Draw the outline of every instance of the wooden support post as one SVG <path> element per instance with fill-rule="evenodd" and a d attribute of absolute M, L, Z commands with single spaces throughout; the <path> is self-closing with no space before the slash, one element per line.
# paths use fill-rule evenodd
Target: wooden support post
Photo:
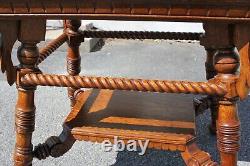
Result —
<path fill-rule="evenodd" d="M 238 50 L 240 55 L 240 62 L 241 64 L 240 69 L 240 73 L 239 78 L 236 85 L 237 87 L 237 92 L 241 100 L 242 100 L 246 99 L 249 93 L 250 85 L 250 24 L 236 24 L 234 30 L 234 43 Z"/>
<path fill-rule="evenodd" d="M 222 83 L 226 85 L 228 92 L 225 96 L 219 99 L 218 113 L 217 128 L 217 143 L 218 149 L 220 153 L 221 162 L 221 166 L 237 166 L 237 156 L 239 148 L 240 134 L 240 123 L 238 117 L 236 101 L 238 100 L 238 95 L 236 89 L 236 84 L 238 77 L 235 73 L 239 66 L 239 59 L 238 55 L 235 51 L 235 47 L 229 47 L 227 48 L 219 49 L 215 56 L 215 68 L 218 74 L 215 79 Z"/>
<path fill-rule="evenodd" d="M 219 105 L 215 107 L 218 109 L 218 115 L 216 124 L 217 132 L 217 145 L 220 153 L 221 163 L 222 166 L 237 166 L 237 153 L 239 149 L 240 131 L 240 123 L 238 118 L 236 101 L 238 100 L 238 95 L 236 85 L 238 78 L 236 72 L 239 66 L 239 58 L 234 46 L 234 26 L 229 24 L 223 23 L 204 23 L 205 36 L 200 43 L 207 48 L 212 48 L 217 50 L 213 58 L 213 62 L 216 75 L 213 80 L 218 84 L 222 84 L 226 87 L 228 92 L 225 96 L 221 97 L 213 97 Z"/>
<path fill-rule="evenodd" d="M 67 34 L 68 38 L 68 45 L 67 64 L 67 70 L 69 74 L 70 75 L 75 76 L 79 74 L 81 69 L 81 67 L 80 69 L 81 59 L 79 51 L 79 47 L 81 43 L 82 41 L 83 43 L 83 38 L 79 30 L 79 28 L 81 25 L 81 20 L 67 20 L 64 22 L 65 26 L 65 33 Z M 69 87 L 68 90 L 68 95 L 70 99 L 71 103 L 71 107 L 72 106 L 76 103 L 75 102 L 74 94 L 77 89 Z"/>
<path fill-rule="evenodd" d="M 213 63 L 214 61 L 214 54 L 216 53 L 216 49 L 207 47 L 204 49 L 206 49 L 207 55 L 205 64 L 206 72 L 206 79 L 208 80 L 212 79 L 216 75 L 216 71 L 215 71 Z M 211 114 L 211 118 L 210 131 L 212 134 L 216 134 L 216 123 L 218 115 L 218 102 L 216 98 L 210 95 L 208 97 L 207 95 L 207 100 L 209 100 L 209 106 Z"/>
<path fill-rule="evenodd" d="M 37 87 L 31 86 L 24 86 L 17 80 L 18 97 L 16 107 L 15 123 L 16 129 L 16 142 L 14 154 L 14 160 L 15 166 L 27 166 L 32 165 L 33 155 L 32 134 L 34 130 L 35 120 L 35 115 L 34 92 Z M 46 20 L 26 20 L 21 22 L 18 39 L 22 44 L 18 49 L 17 55 L 20 63 L 18 70 L 17 79 L 19 79 L 21 75 L 32 72 L 40 72 L 36 65 L 39 56 L 39 52 L 36 44 L 41 41 L 44 40 L 46 28 Z"/>
<path fill-rule="evenodd" d="M 217 37 L 220 32 L 223 35 L 228 36 L 227 33 L 228 33 L 227 24 L 218 24 L 220 25 L 205 23 L 203 25 L 205 31 L 205 35 L 201 40 L 201 46 L 202 44 L 205 48 L 207 54 L 206 57 L 205 67 L 206 71 L 206 79 L 209 80 L 213 78 L 217 74 L 215 69 L 214 66 L 214 56 L 218 48 L 219 48 L 222 46 L 230 44 L 227 38 L 226 39 L 222 38 L 223 41 L 221 42 L 220 43 L 221 39 Z M 218 102 L 216 97 L 209 95 L 207 97 L 207 103 L 209 103 L 209 106 L 211 114 L 211 118 L 210 131 L 212 134 L 216 134 L 216 123 L 218 116 Z M 220 28 L 217 28 L 218 26 L 223 28 L 226 29 L 226 30 L 222 33 Z"/>

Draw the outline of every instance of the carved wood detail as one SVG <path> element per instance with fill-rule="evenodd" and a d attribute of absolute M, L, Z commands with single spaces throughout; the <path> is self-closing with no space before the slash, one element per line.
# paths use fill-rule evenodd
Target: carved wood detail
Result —
<path fill-rule="evenodd" d="M 150 102 L 158 101 L 158 107 L 157 115 L 165 113 L 161 111 L 166 109 L 165 104 L 169 101 L 178 101 L 177 98 L 186 100 L 185 104 L 181 104 L 179 108 L 192 109 L 192 98 L 185 95 L 165 94 L 158 94 L 140 93 L 124 91 L 98 90 L 87 90 L 82 93 L 79 89 L 76 94 L 76 104 L 73 106 L 71 111 L 65 121 L 64 126 L 68 127 L 75 139 L 80 140 L 96 142 L 100 143 L 105 140 L 114 141 L 114 137 L 117 136 L 126 143 L 129 140 L 149 140 L 148 147 L 158 149 L 176 151 L 176 150 L 185 151 L 186 145 L 195 141 L 194 130 L 194 123 L 190 115 L 193 117 L 193 112 L 186 112 L 185 114 L 187 118 L 183 121 L 183 125 L 179 125 L 179 132 L 173 132 L 168 127 L 173 127 L 174 122 L 172 121 L 179 119 L 178 113 L 170 108 L 176 108 L 174 107 L 168 108 L 168 111 L 175 115 L 170 121 L 166 120 L 168 116 L 161 116 L 161 123 L 155 119 L 145 117 L 147 110 L 154 110 Z M 104 119 L 115 116 L 118 112 L 113 110 L 119 110 L 119 116 L 105 124 Z M 132 123 L 129 119 L 124 120 L 124 113 L 128 117 L 132 117 L 137 114 Z M 130 111 L 125 111 L 123 103 L 126 105 L 130 105 Z M 151 127 L 156 125 L 159 130 L 152 129 Z M 189 129 L 183 132 L 184 128 Z M 85 118 L 85 122 L 81 120 Z M 168 125 L 169 122 L 172 124 Z"/>
<path fill-rule="evenodd" d="M 240 125 L 239 121 L 233 121 L 228 123 L 218 123 L 218 147 L 221 152 L 228 153 L 235 153 L 239 151 L 239 147 L 240 133 Z"/>
<path fill-rule="evenodd" d="M 64 33 L 52 41 L 46 46 L 43 48 L 39 50 L 39 56 L 38 60 L 37 65 L 41 63 L 43 61 L 51 54 L 57 49 L 64 43 L 67 41 L 67 35 Z"/>
<path fill-rule="evenodd" d="M 80 73 L 81 69 L 81 59 L 79 49 L 80 44 L 84 41 L 84 39 L 81 34 L 79 30 L 79 29 L 81 25 L 81 20 L 65 20 L 64 25 L 65 28 L 64 31 L 68 38 L 68 42 L 67 61 L 67 70 L 69 74 L 69 75 L 74 76 L 78 75 Z M 70 99 L 71 103 L 71 105 L 72 107 L 75 103 L 74 93 L 77 89 L 78 88 L 69 87 L 68 90 L 68 95 Z"/>
<path fill-rule="evenodd" d="M 82 36 L 86 38 L 107 38 L 126 39 L 156 39 L 175 40 L 198 40 L 199 42 L 201 35 L 202 37 L 203 33 L 199 33 L 183 32 L 164 32 L 144 31 L 97 31 L 91 30 L 93 31 L 87 30 L 83 30 L 85 31 L 81 31 Z"/>
<path fill-rule="evenodd" d="M 216 84 L 204 82 L 199 82 L 177 81 L 153 80 L 131 79 L 121 78 L 99 77 L 73 76 L 56 75 L 40 74 L 36 74 L 32 73 L 30 74 L 26 74 L 22 77 L 20 81 L 21 81 L 23 85 L 30 85 L 53 86 L 66 87 L 85 88 L 89 88 L 108 89 L 115 90 L 113 89 L 122 90 L 147 91 L 152 92 L 159 92 L 180 93 L 206 94 L 217 95 L 223 95 L 227 93 L 223 86 Z"/>
<path fill-rule="evenodd" d="M 235 74 L 239 66 L 239 60 L 238 55 L 233 48 L 226 48 L 224 49 L 219 49 L 215 56 L 215 68 L 218 75 L 214 78 L 219 80 L 225 84 L 228 90 L 228 92 L 224 97 L 218 98 L 219 102 L 218 110 L 217 131 L 217 145 L 220 152 L 221 162 L 221 166 L 233 166 L 237 165 L 237 153 L 239 149 L 240 131 L 240 125 L 238 117 L 236 102 L 238 98 L 236 87 L 236 83 L 239 77 Z"/>
<path fill-rule="evenodd" d="M 212 161 L 211 156 L 207 153 L 199 149 L 197 145 L 194 143 L 187 145 L 186 151 L 181 153 L 182 157 L 185 162 L 187 166 L 217 166 L 218 164 L 216 162 Z"/>
<path fill-rule="evenodd" d="M 14 154 L 14 164 L 17 166 L 28 166 L 32 165 L 33 156 L 32 152 L 33 148 L 32 141 L 32 134 L 34 130 L 35 120 L 35 110 L 36 110 L 34 102 L 34 92 L 37 86 L 22 86 L 19 81 L 17 81 L 18 97 L 16 108 L 16 116 L 15 120 L 16 130 L 16 142 Z M 20 76 L 30 72 L 35 72 L 33 73 L 40 72 L 36 65 L 37 60 L 39 56 L 38 49 L 36 45 L 38 42 L 44 38 L 45 30 L 45 24 L 44 20 L 26 20 L 20 22 L 20 25 L 18 39 L 22 44 L 18 49 L 17 53 L 18 59 L 20 63 L 17 70 L 17 78 L 20 78 Z M 33 29 L 34 28 L 38 30 L 38 32 L 29 31 L 27 34 L 27 30 L 32 30 L 30 25 L 34 25 Z"/>
<path fill-rule="evenodd" d="M 14 66 L 13 65 L 11 58 L 12 49 L 14 44 L 17 40 L 18 36 L 18 29 L 19 23 L 18 21 L 4 20 L 0 20 L 0 25 L 1 23 L 0 30 L 1 35 L 0 48 L 0 67 L 2 72 L 6 74 L 9 85 L 13 85 L 13 84 L 16 80 L 16 70 Z"/>
<path fill-rule="evenodd" d="M 32 151 L 33 147 L 31 141 L 32 132 L 34 131 L 35 110 L 34 101 L 33 102 L 34 96 L 34 90 L 26 90 L 19 88 L 18 91 L 18 99 L 16 107 L 16 116 L 15 120 L 16 132 L 16 142 L 14 156 L 15 165 L 18 166 L 24 166 L 31 165 L 33 157 L 32 156 Z"/>
<path fill-rule="evenodd" d="M 34 156 L 40 160 L 45 159 L 50 156 L 55 157 L 59 157 L 66 153 L 67 151 L 71 149 L 71 148 L 75 142 L 75 140 L 68 130 L 69 129 L 64 128 L 63 132 L 59 135 L 61 136 L 52 136 L 47 139 L 44 144 L 39 144 L 35 147 L 33 152 Z"/>
<path fill-rule="evenodd" d="M 34 14 L 42 16 L 49 16 L 53 18 L 65 16 L 76 16 L 78 15 L 87 19 L 95 17 L 98 18 L 113 17 L 114 18 L 119 15 L 120 18 L 136 17 L 141 14 L 141 18 L 148 19 L 152 18 L 164 20 L 165 19 L 172 19 L 177 20 L 181 17 L 185 20 L 205 20 L 203 19 L 225 20 L 229 19 L 233 20 L 242 21 L 250 19 L 249 9 L 246 7 L 250 5 L 250 2 L 243 0 L 235 2 L 227 0 L 222 1 L 224 2 L 212 1 L 201 2 L 193 1 L 183 1 L 179 2 L 175 1 L 163 1 L 159 0 L 151 2 L 151 0 L 135 1 L 109 0 L 104 2 L 96 0 L 92 1 L 85 0 L 69 1 L 54 0 L 54 1 L 47 0 L 41 1 L 30 1 L 26 0 L 21 2 L 16 0 L 11 2 L 0 1 L 0 7 L 1 15 L 6 16 L 17 16 L 20 14 L 23 16 L 32 16 L 29 14 Z"/>
<path fill-rule="evenodd" d="M 240 122 L 238 118 L 236 102 L 238 98 L 245 99 L 249 93 L 250 85 L 250 23 L 250 0 L 225 0 L 221 1 L 209 0 L 200 2 L 196 0 L 184 0 L 180 1 L 172 0 L 165 1 L 161 0 L 136 0 L 132 1 L 116 0 L 99 1 L 79 0 L 70 1 L 64 0 L 22 0 L 13 0 L 9 1 L 0 0 L 0 31 L 1 35 L 0 62 L 1 71 L 7 75 L 7 81 L 11 85 L 16 81 L 18 92 L 18 97 L 15 116 L 16 140 L 14 155 L 14 165 L 19 166 L 32 165 L 33 156 L 43 160 L 49 156 L 58 157 L 67 152 L 74 143 L 75 139 L 101 142 L 105 138 L 120 134 L 125 141 L 131 138 L 148 138 L 152 140 L 148 147 L 169 150 L 180 150 L 186 165 L 195 165 L 212 166 L 217 165 L 206 152 L 200 150 L 194 142 L 196 137 L 192 134 L 163 133 L 153 131 L 121 130 L 110 127 L 104 128 L 84 126 L 73 128 L 67 128 L 75 122 L 70 120 L 77 120 L 74 116 L 78 114 L 84 105 L 83 101 L 87 100 L 85 95 L 90 95 L 88 91 L 81 92 L 80 88 L 87 88 L 157 92 L 207 94 L 207 97 L 199 101 L 198 111 L 210 107 L 212 114 L 212 131 L 217 130 L 217 144 L 220 154 L 222 166 L 237 166 L 237 153 L 240 147 Z M 208 82 L 152 80 L 100 77 L 92 77 L 78 76 L 80 72 L 80 59 L 79 46 L 85 37 L 136 39 L 175 39 L 200 40 L 207 52 L 206 71 Z M 35 122 L 35 113 L 34 94 L 37 85 L 50 86 L 68 87 L 68 93 L 71 100 L 72 110 L 64 125 L 64 129 L 60 137 L 52 136 L 43 143 L 38 145 L 33 152 L 32 138 Z M 80 19 L 136 20 L 141 21 L 180 21 L 203 22 L 205 34 L 197 33 L 146 32 L 98 31 L 80 31 Z M 66 41 L 68 42 L 67 69 L 69 76 L 61 75 L 42 75 L 37 65 Z M 64 33 L 39 51 L 36 44 L 45 39 L 46 19 L 66 19 Z M 18 67 L 13 66 L 11 58 L 11 52 L 14 44 L 17 39 L 22 43 L 17 54 L 20 63 Z M 133 123 L 141 122 L 144 126 L 149 120 L 133 119 Z M 151 120 L 157 124 L 171 125 L 174 123 Z M 181 124 L 188 129 L 190 123 L 177 122 L 177 126 Z M 74 99 L 84 96 L 78 104 Z M 235 46 L 238 50 L 240 55 L 240 63 L 237 51 L 235 51 Z M 241 69 L 238 77 L 237 71 L 240 64 Z M 109 96 L 99 97 L 106 100 Z M 110 120 L 115 123 L 116 118 Z M 127 123 L 132 123 L 130 119 Z"/>

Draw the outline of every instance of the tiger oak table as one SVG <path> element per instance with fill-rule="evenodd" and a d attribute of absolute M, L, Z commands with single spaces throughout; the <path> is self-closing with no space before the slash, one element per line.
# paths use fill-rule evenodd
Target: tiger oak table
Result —
<path fill-rule="evenodd" d="M 195 143 L 195 116 L 210 108 L 212 117 L 210 130 L 217 133 L 217 143 L 220 156 L 220 166 L 235 166 L 237 162 L 237 154 L 239 150 L 240 132 L 240 122 L 238 118 L 236 101 L 245 99 L 248 95 L 250 83 L 249 74 L 250 4 L 250 0 L 181 0 L 177 1 L 173 0 L 135 0 L 131 1 L 115 0 L 98 1 L 94 0 L 0 0 L 0 31 L 2 37 L 0 55 L 1 70 L 6 73 L 7 80 L 10 85 L 16 83 L 18 94 L 15 117 L 16 135 L 16 142 L 14 154 L 14 164 L 18 166 L 32 165 L 32 158 L 44 159 L 49 156 L 58 157 L 67 152 L 77 140 L 95 141 L 100 142 L 117 136 L 126 142 L 130 139 L 137 140 L 150 140 L 149 147 L 167 150 L 179 150 L 184 160 L 187 165 L 217 165 L 211 158 L 209 154 L 199 149 Z M 186 40 L 199 40 L 205 48 L 207 53 L 206 68 L 208 82 L 153 80 L 101 77 L 79 76 L 80 70 L 80 58 L 79 47 L 86 37 L 137 39 L 163 39 Z M 35 116 L 34 93 L 37 85 L 44 86 L 51 86 L 68 87 L 68 94 L 71 101 L 72 110 L 64 122 L 62 135 L 49 137 L 44 143 L 40 144 L 33 149 L 32 140 L 32 134 L 34 130 Z M 78 30 L 83 19 L 150 21 L 171 21 L 202 22 L 206 33 L 139 32 L 103 31 L 84 31 Z M 59 75 L 43 74 L 38 65 L 64 42 L 68 42 L 67 69 L 69 75 Z M 43 48 L 38 49 L 37 44 L 45 39 L 46 25 L 46 19 L 64 19 L 64 33 Z M 17 55 L 21 65 L 13 66 L 11 59 L 12 47 L 17 40 L 21 42 Z M 207 96 L 193 101 L 193 96 L 186 94 L 170 94 L 179 93 L 202 94 Z M 90 88 L 84 90 L 80 88 Z"/>

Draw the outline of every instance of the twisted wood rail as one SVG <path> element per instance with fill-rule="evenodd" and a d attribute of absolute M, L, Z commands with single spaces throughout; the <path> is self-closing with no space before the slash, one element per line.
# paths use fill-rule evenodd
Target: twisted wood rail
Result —
<path fill-rule="evenodd" d="M 81 35 L 85 38 L 106 38 L 127 39 L 153 39 L 174 40 L 195 40 L 199 41 L 201 36 L 204 34 L 202 33 L 196 33 L 176 32 L 161 32 L 133 31 L 91 31 L 87 30 L 85 31 L 81 31 Z M 67 41 L 67 34 L 64 33 L 52 41 L 46 46 L 39 51 L 39 58 L 37 62 L 37 66 L 38 65 L 42 62 L 49 56 L 64 43 Z"/>
<path fill-rule="evenodd" d="M 131 79 L 121 78 L 99 77 L 76 76 L 56 75 L 42 74 L 38 74 L 30 73 L 32 74 L 27 74 L 21 77 L 21 83 L 25 86 L 37 85 L 46 86 L 72 87 L 77 88 L 92 88 L 105 89 L 116 90 L 114 89 L 121 90 L 144 91 L 155 92 L 159 92 L 164 93 L 162 92 L 175 93 L 185 93 L 202 94 L 217 95 L 221 96 L 225 95 L 227 91 L 226 91 L 225 87 L 211 83 L 205 82 L 199 82 L 177 81 L 155 80 Z"/>
<path fill-rule="evenodd" d="M 87 31 L 81 31 L 83 37 L 88 38 L 108 38 L 127 39 L 155 39 L 174 40 L 200 40 L 200 38 L 203 33 L 196 33 L 178 32 L 162 32 L 144 31 L 91 31 L 85 30 Z"/>
<path fill-rule="evenodd" d="M 64 43 L 67 41 L 67 35 L 64 33 L 62 34 L 58 37 L 52 41 L 46 46 L 39 51 L 40 55 L 39 56 L 39 60 L 38 58 L 37 64 L 39 64 L 43 61 L 52 53 L 57 49 Z"/>

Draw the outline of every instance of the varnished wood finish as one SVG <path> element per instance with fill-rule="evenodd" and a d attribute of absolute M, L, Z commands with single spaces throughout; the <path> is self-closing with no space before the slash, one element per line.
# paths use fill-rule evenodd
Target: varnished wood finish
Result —
<path fill-rule="evenodd" d="M 81 63 L 81 59 L 79 49 L 81 42 L 83 42 L 84 38 L 82 38 L 79 28 L 81 25 L 81 20 L 66 20 L 64 23 L 65 30 L 64 30 L 66 34 L 68 37 L 68 42 L 67 61 L 67 70 L 69 74 L 69 75 L 74 76 L 78 75 L 80 73 L 81 67 L 80 68 Z M 71 107 L 72 106 L 75 104 L 74 93 L 77 89 L 72 87 L 69 87 L 68 90 L 68 95 L 70 99 L 71 103 Z"/>
<path fill-rule="evenodd" d="M 202 96 L 194 99 L 195 110 L 197 115 L 201 114 L 202 113 L 208 109 L 210 109 L 211 115 L 211 123 L 210 127 L 209 127 L 212 134 L 216 134 L 216 123 L 218 111 L 218 103 L 216 97 L 212 96 L 214 95 L 209 95 L 207 96 Z M 208 80 L 213 79 L 216 74 L 216 70 L 215 72 L 213 61 L 214 63 L 214 54 L 216 53 L 216 49 L 207 47 L 205 48 L 207 53 L 205 65 L 206 73 L 206 79 Z M 206 38 L 209 38 L 209 36 L 206 32 L 206 36 L 202 39 Z M 203 44 L 207 45 L 204 43 L 203 43 Z"/>
<path fill-rule="evenodd" d="M 15 121 L 16 131 L 16 143 L 15 147 L 14 158 L 15 166 L 25 166 L 32 165 L 32 160 L 33 158 L 32 153 L 33 147 L 31 142 L 32 138 L 32 133 L 34 130 L 35 113 L 34 98 L 34 90 L 24 90 L 19 88 L 18 93 L 18 99 L 16 107 L 16 117 Z"/>
<path fill-rule="evenodd" d="M 187 165 L 217 165 L 211 159 L 210 155 L 200 150 L 194 142 L 194 123 L 185 118 L 193 118 L 192 108 L 183 111 L 184 119 L 176 112 L 168 113 L 172 103 L 180 103 L 185 104 L 186 100 L 173 94 L 165 95 L 163 92 L 174 93 L 185 93 L 204 94 L 209 95 L 198 102 L 197 110 L 203 110 L 210 107 L 212 114 L 212 127 L 213 131 L 217 130 L 218 144 L 222 166 L 236 166 L 239 147 L 240 133 L 240 124 L 237 113 L 237 100 L 246 98 L 249 92 L 250 84 L 249 74 L 250 68 L 250 53 L 249 49 L 250 33 L 250 0 L 206 0 L 202 1 L 196 0 L 170 0 L 166 1 L 160 0 L 136 0 L 132 1 L 116 0 L 98 1 L 78 0 L 74 1 L 66 0 L 45 0 L 41 1 L 19 0 L 0 0 L 0 29 L 1 37 L 0 63 L 2 72 L 6 72 L 8 84 L 12 85 L 15 81 L 18 89 L 18 98 L 16 108 L 16 145 L 14 155 L 14 163 L 18 166 L 32 165 L 32 157 L 43 159 L 49 156 L 58 157 L 67 152 L 74 143 L 75 139 L 101 142 L 105 138 L 110 139 L 114 136 L 119 136 L 125 140 L 130 138 L 137 139 L 151 139 L 150 147 L 161 149 L 176 150 L 182 151 L 182 157 Z M 137 39 L 177 39 L 200 40 L 207 52 L 206 70 L 208 82 L 153 80 L 101 77 L 95 77 L 77 76 L 80 72 L 80 61 L 79 46 L 85 37 L 89 37 Z M 57 137 L 51 137 L 42 144 L 38 145 L 32 153 L 32 133 L 34 129 L 35 117 L 34 92 L 37 85 L 68 87 L 71 100 L 72 110 L 64 124 L 64 129 L 61 135 Z M 201 38 L 199 33 L 195 34 L 185 33 L 110 32 L 99 32 L 79 31 L 81 19 L 135 20 L 172 21 L 180 21 L 203 22 L 205 33 Z M 37 65 L 66 40 L 68 41 L 67 68 L 70 76 L 46 74 L 42 74 Z M 43 40 L 45 36 L 46 19 L 66 19 L 64 34 L 44 48 L 39 51 L 36 44 Z M 20 62 L 20 66 L 13 66 L 11 59 L 12 47 L 17 39 L 22 43 L 18 50 L 17 56 Z M 111 89 L 115 91 L 103 90 L 90 90 L 83 93 L 79 88 L 83 87 L 101 89 Z M 117 89 L 124 90 L 155 92 L 163 93 L 129 92 L 116 91 Z M 171 115 L 176 115 L 179 119 L 171 119 Z M 240 59 L 234 48 L 238 48 Z M 240 75 L 236 72 L 240 64 Z M 140 114 L 139 110 L 146 112 Z M 175 104 L 175 110 L 179 106 Z M 78 99 L 75 105 L 75 98 Z M 134 114 L 130 114 L 132 109 Z"/>
<path fill-rule="evenodd" d="M 210 155 L 203 151 L 202 151 L 193 143 L 195 139 L 195 128 L 193 106 L 192 102 L 193 98 L 192 95 L 159 94 L 155 93 L 117 91 L 103 90 L 89 90 L 77 95 L 77 101 L 65 122 L 65 126 L 70 129 L 71 133 L 76 139 L 81 140 L 99 142 L 108 139 L 112 142 L 115 135 L 126 142 L 128 139 L 143 140 L 150 139 L 149 147 L 164 150 L 181 151 L 184 160 L 187 165 L 216 165 L 216 163 L 211 160 Z"/>
<path fill-rule="evenodd" d="M 220 49 L 215 56 L 215 68 L 218 74 L 216 77 L 219 81 L 224 82 L 227 86 L 229 91 L 227 95 L 222 98 L 219 98 L 218 116 L 217 127 L 217 136 L 218 138 L 217 145 L 220 152 L 221 162 L 221 166 L 233 166 L 237 165 L 237 153 L 239 150 L 240 132 L 239 134 L 240 129 L 240 125 L 238 117 L 236 102 L 237 98 L 236 86 L 237 76 L 234 74 L 239 66 L 239 62 L 238 55 L 234 50 L 234 48 L 227 48 L 223 49 Z"/>
<path fill-rule="evenodd" d="M 222 166 L 232 166 L 237 165 L 237 153 L 239 149 L 239 144 L 240 136 L 239 132 L 240 128 L 239 127 L 240 125 L 238 117 L 237 110 L 236 102 L 237 98 L 236 86 L 237 76 L 234 74 L 239 66 L 239 61 L 237 53 L 234 50 L 234 48 L 226 48 L 224 49 L 220 49 L 215 56 L 215 68 L 218 73 L 216 77 L 219 81 L 224 82 L 230 90 L 227 95 L 222 98 L 219 98 L 218 118 L 217 125 L 217 135 L 218 139 L 217 143 L 219 151 L 220 151 L 221 163 Z"/>
<path fill-rule="evenodd" d="M 203 33 L 187 32 L 164 32 L 144 31 L 103 31 L 97 30 L 99 31 L 89 30 L 83 30 L 85 31 L 80 31 L 81 35 L 85 38 L 104 38 L 123 39 L 155 39 L 174 40 L 199 40 Z"/>
<path fill-rule="evenodd" d="M 214 77 L 216 74 L 216 72 L 214 68 L 214 54 L 215 54 L 217 50 L 214 48 L 210 48 L 209 47 L 205 48 L 205 49 L 207 53 L 207 56 L 205 64 L 206 72 L 206 79 L 208 80 L 214 78 Z M 210 129 L 211 133 L 216 134 L 216 123 L 218 115 L 218 102 L 216 98 L 217 97 L 209 96 L 207 97 L 207 101 L 208 99 L 210 104 L 209 106 L 211 114 L 211 122 Z M 205 37 L 209 37 L 208 35 Z"/>
<path fill-rule="evenodd" d="M 38 17 L 42 17 L 50 19 L 66 18 L 77 19 L 101 19 L 146 20 L 160 20 L 189 21 L 204 21 L 208 20 L 213 21 L 226 21 L 241 22 L 250 20 L 249 10 L 250 2 L 247 0 L 239 0 L 235 1 L 229 0 L 224 0 L 220 1 L 212 0 L 201 1 L 195 0 L 184 0 L 180 1 L 172 0 L 165 1 L 159 0 L 136 0 L 132 1 L 116 0 L 106 0 L 105 2 L 97 0 L 90 1 L 86 0 L 76 1 L 47 0 L 39 1 L 30 1 L 26 0 L 22 1 L 16 0 L 9 2 L 10 1 L 0 0 L 0 16 L 4 18 L 20 18 L 27 17 L 31 18 Z"/>
<path fill-rule="evenodd" d="M 65 124 L 70 129 L 73 136 L 78 140 L 93 141 L 101 142 L 106 139 L 112 140 L 114 136 L 118 136 L 125 141 L 131 139 L 150 139 L 149 147 L 157 147 L 162 149 L 179 150 L 184 150 L 186 143 L 194 140 L 195 129 L 192 99 L 192 95 L 182 95 L 182 96 L 173 94 L 169 95 L 163 94 L 157 94 L 141 92 L 114 91 L 108 90 L 90 90 L 80 93 L 77 98 L 77 102 L 72 111 L 66 119 Z M 177 110 L 175 110 L 175 106 L 177 106 Z M 182 101 L 179 104 L 178 101 Z"/>
<path fill-rule="evenodd" d="M 17 41 L 18 33 L 18 28 L 19 24 L 18 21 L 12 21 L 0 20 L 1 27 L 0 25 L 1 40 L 0 45 L 1 45 L 0 52 L 0 66 L 1 70 L 3 73 L 6 72 L 7 80 L 10 85 L 14 84 L 14 83 L 16 79 L 16 70 L 13 65 L 11 58 L 11 54 L 14 43 Z"/>
<path fill-rule="evenodd" d="M 17 166 L 25 166 L 32 165 L 33 153 L 32 154 L 33 149 L 32 140 L 32 132 L 34 131 L 35 119 L 35 111 L 34 96 L 35 86 L 23 86 L 18 82 L 17 86 L 18 90 L 18 98 L 16 108 L 16 116 L 15 120 L 16 132 L 16 142 L 14 154 L 14 164 Z M 18 49 L 17 55 L 20 62 L 18 69 L 18 78 L 20 78 L 20 75 L 31 72 L 40 72 L 36 65 L 39 55 L 38 49 L 36 45 L 39 41 L 43 40 L 45 35 L 45 20 L 25 20 L 20 23 L 20 26 L 18 39 L 22 44 Z M 26 30 L 31 30 L 31 28 L 37 28 L 38 32 L 36 31 L 29 31 L 29 35 Z M 30 27 L 30 23 L 36 26 L 34 27 Z"/>
<path fill-rule="evenodd" d="M 75 142 L 75 140 L 74 138 L 69 131 L 69 129 L 65 127 L 62 132 L 59 136 L 52 136 L 47 139 L 44 144 L 38 144 L 34 149 L 34 153 L 33 151 L 34 156 L 40 160 L 45 159 L 50 156 L 55 157 L 59 157 L 66 153 L 67 151 L 71 149 L 71 148 Z"/>
<path fill-rule="evenodd" d="M 240 68 L 240 75 L 236 85 L 237 89 L 237 92 L 241 100 L 245 99 L 248 95 L 249 93 L 250 83 L 250 74 L 249 76 L 250 70 L 250 47 L 249 43 L 250 39 L 250 24 L 237 24 L 236 26 L 235 24 L 234 37 L 234 42 L 238 50 L 239 50 L 241 67 Z"/>
<path fill-rule="evenodd" d="M 31 73 L 33 74 L 25 74 L 20 80 L 23 85 L 30 85 L 53 86 L 63 87 L 86 88 L 106 89 L 115 90 L 127 90 L 149 92 L 158 92 L 165 93 L 163 92 L 174 93 L 183 93 L 202 94 L 206 94 L 222 96 L 226 94 L 227 92 L 225 88 L 222 84 L 215 84 L 211 82 L 201 82 L 179 81 L 157 80 L 130 79 L 124 78 L 98 77 L 78 76 L 53 75 L 45 74 L 37 74 Z"/>
<path fill-rule="evenodd" d="M 213 81 L 222 83 L 226 86 L 228 91 L 226 95 L 222 97 L 217 96 L 218 104 L 218 118 L 216 123 L 217 131 L 217 145 L 220 153 L 221 163 L 222 166 L 237 166 L 237 153 L 239 149 L 239 145 L 240 135 L 239 133 L 240 129 L 240 125 L 237 113 L 237 109 L 236 102 L 239 95 L 237 89 L 236 83 L 239 78 L 236 73 L 239 66 L 239 56 L 235 50 L 234 46 L 235 44 L 234 31 L 236 30 L 234 26 L 229 24 L 220 24 L 208 23 L 205 27 L 207 38 L 205 37 L 202 44 L 205 46 L 208 45 L 213 48 L 218 49 L 214 56 L 214 68 L 217 74 Z"/>
<path fill-rule="evenodd" d="M 207 153 L 203 151 L 201 151 L 195 143 L 191 143 L 187 145 L 187 147 L 185 151 L 180 154 L 182 155 L 184 162 L 185 160 L 186 165 L 191 166 L 217 166 L 218 164 L 216 162 L 212 161 L 211 156 Z"/>
<path fill-rule="evenodd" d="M 43 61 L 51 54 L 57 49 L 64 43 L 67 41 L 67 35 L 64 33 L 58 37 L 57 38 L 53 40 L 44 47 L 39 50 L 39 55 L 40 53 L 39 58 L 37 64 L 38 65 Z"/>

